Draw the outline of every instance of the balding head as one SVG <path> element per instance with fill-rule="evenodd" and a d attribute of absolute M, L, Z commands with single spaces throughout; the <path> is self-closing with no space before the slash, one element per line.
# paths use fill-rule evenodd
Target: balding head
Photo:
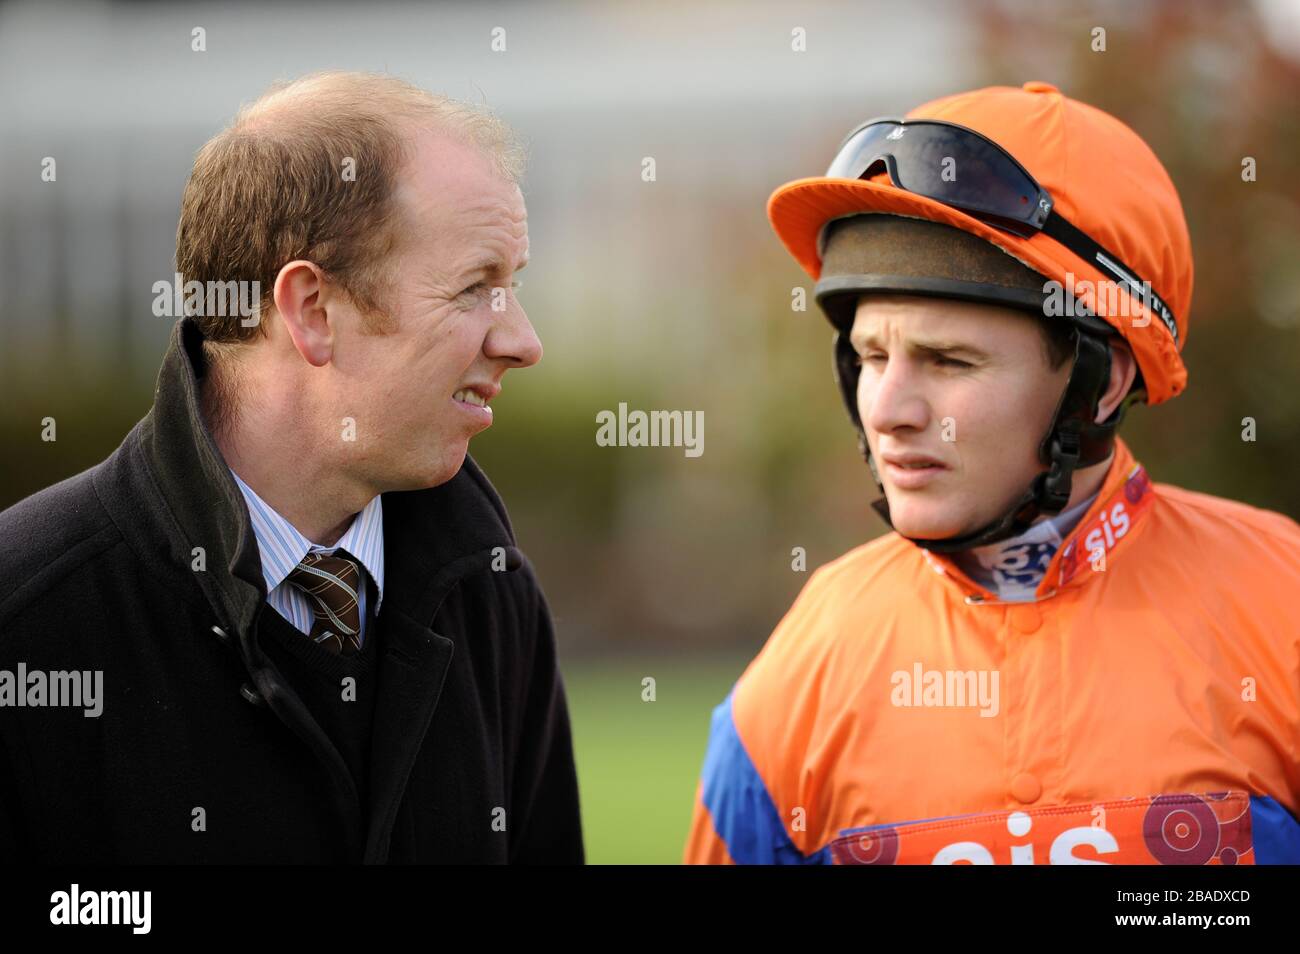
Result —
<path fill-rule="evenodd" d="M 262 313 L 272 306 L 271 293 L 279 268 L 296 258 L 313 261 L 350 295 L 378 332 L 387 327 L 385 290 L 391 283 L 390 264 L 403 236 L 404 211 L 393 195 L 416 136 L 431 131 L 482 149 L 500 175 L 517 183 L 523 170 L 523 150 L 510 129 L 485 109 L 435 95 L 389 76 L 349 72 L 322 72 L 277 85 L 240 111 L 232 123 L 200 149 L 184 194 L 177 237 L 176 268 L 186 281 L 260 283 Z M 195 315 L 207 339 L 218 344 L 253 340 L 262 325 L 245 327 L 238 316 Z"/>

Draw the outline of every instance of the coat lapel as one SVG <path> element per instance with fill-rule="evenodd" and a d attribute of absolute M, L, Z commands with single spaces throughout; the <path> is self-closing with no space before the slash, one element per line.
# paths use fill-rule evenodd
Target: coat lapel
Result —
<path fill-rule="evenodd" d="M 433 719 L 455 652 L 455 640 L 434 631 L 435 619 L 445 599 L 462 579 L 488 570 L 495 556 L 503 556 L 506 570 L 515 570 L 522 562 L 501 500 L 474 461 L 469 456 L 455 478 L 432 489 L 384 494 L 383 503 L 386 587 L 378 628 L 381 638 L 375 717 L 372 731 L 369 788 L 369 821 L 364 859 L 368 863 L 387 862 L 394 825 L 412 770 Z"/>

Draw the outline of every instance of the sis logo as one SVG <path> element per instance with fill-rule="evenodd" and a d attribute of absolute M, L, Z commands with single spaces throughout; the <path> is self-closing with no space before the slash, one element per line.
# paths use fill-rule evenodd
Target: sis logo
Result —
<path fill-rule="evenodd" d="M 1063 550 L 1060 565 L 1060 583 L 1064 584 L 1085 569 L 1093 569 L 1098 554 L 1107 554 L 1126 535 L 1149 507 L 1153 498 L 1150 479 L 1141 465 L 1137 465 L 1124 484 L 1123 488 L 1106 501 L 1097 514 L 1075 534 Z"/>
<path fill-rule="evenodd" d="M 1094 803 L 1052 806 L 1026 811 L 1000 812 L 848 830 L 830 844 L 834 864 L 894 865 L 899 864 L 1012 864 L 1160 864 L 1165 865 L 1254 864 L 1249 793 L 1238 791 L 1203 794 L 1156 795 Z"/>

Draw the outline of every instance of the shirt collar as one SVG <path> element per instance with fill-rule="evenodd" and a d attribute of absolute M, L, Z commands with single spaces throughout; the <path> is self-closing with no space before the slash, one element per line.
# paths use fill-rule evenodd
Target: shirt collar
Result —
<path fill-rule="evenodd" d="M 313 543 L 300 533 L 292 524 L 269 505 L 231 469 L 232 474 L 247 503 L 252 525 L 257 542 L 268 594 L 280 585 L 308 552 L 332 554 L 339 549 L 344 549 L 365 567 L 375 584 L 377 595 L 375 609 L 377 613 L 383 597 L 384 565 L 382 503 L 380 494 L 373 498 L 355 517 L 345 534 L 330 548 Z"/>

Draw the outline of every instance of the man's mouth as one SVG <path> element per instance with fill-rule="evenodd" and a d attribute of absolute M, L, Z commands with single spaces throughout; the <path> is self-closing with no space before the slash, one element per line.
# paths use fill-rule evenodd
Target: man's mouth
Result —
<path fill-rule="evenodd" d="M 463 403 L 467 403 L 486 408 L 488 407 L 488 399 L 472 389 L 462 389 L 457 391 L 453 395 L 453 399 Z"/>
<path fill-rule="evenodd" d="M 920 490 L 928 486 L 942 473 L 949 468 L 937 460 L 921 454 L 881 455 L 884 463 L 884 473 L 894 487 L 901 490 Z"/>
<path fill-rule="evenodd" d="M 493 411 L 489 403 L 501 390 L 501 385 L 489 382 L 479 382 L 459 388 L 452 395 L 453 401 L 466 413 L 473 416 L 481 427 L 486 427 L 493 422 Z"/>
<path fill-rule="evenodd" d="M 920 455 L 884 455 L 883 459 L 887 464 L 904 469 L 920 469 L 937 468 L 944 469 L 945 465 L 934 459 Z"/>

